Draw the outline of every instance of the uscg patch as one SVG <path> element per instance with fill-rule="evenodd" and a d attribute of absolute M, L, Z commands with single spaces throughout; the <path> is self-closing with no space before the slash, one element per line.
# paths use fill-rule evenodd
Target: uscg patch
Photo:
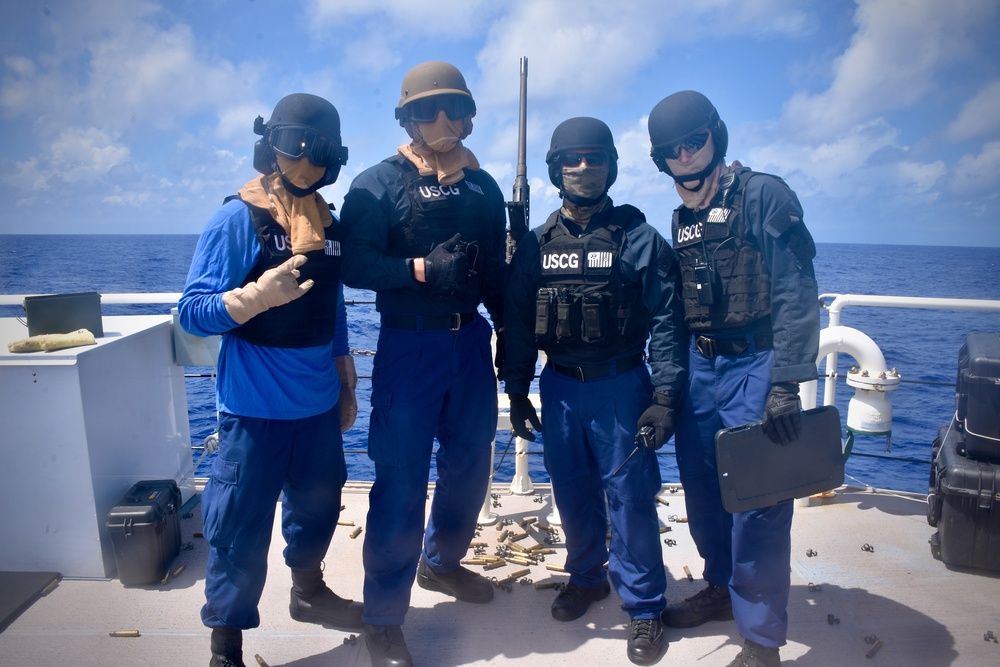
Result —
<path fill-rule="evenodd" d="M 731 209 L 725 208 L 717 207 L 711 209 L 708 214 L 707 221 L 709 223 L 726 223 L 731 212 Z"/>

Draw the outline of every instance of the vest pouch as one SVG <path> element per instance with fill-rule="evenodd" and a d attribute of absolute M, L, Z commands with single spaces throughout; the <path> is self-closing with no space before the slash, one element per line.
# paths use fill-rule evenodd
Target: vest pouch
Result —
<path fill-rule="evenodd" d="M 586 294 L 583 300 L 582 311 L 582 338 L 585 343 L 604 343 L 608 334 L 608 321 L 610 294 L 597 292 Z"/>
<path fill-rule="evenodd" d="M 555 340 L 554 331 L 556 319 L 556 290 L 552 288 L 539 288 L 536 300 L 535 335 L 537 341 L 551 341 Z"/>
<path fill-rule="evenodd" d="M 577 305 L 572 293 L 569 288 L 563 287 L 558 288 L 556 308 L 556 339 L 560 342 L 571 342 L 575 337 L 575 332 L 580 330 L 578 322 L 579 318 L 577 314 L 578 309 L 573 307 Z"/>

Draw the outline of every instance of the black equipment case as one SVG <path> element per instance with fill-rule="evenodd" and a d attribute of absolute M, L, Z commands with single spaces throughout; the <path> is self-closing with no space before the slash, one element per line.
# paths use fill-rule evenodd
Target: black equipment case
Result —
<path fill-rule="evenodd" d="M 59 334 L 70 333 L 80 329 L 87 329 L 97 338 L 104 337 L 100 294 L 96 292 L 81 293 L 51 295 L 29 296 L 24 299 L 23 306 L 25 310 L 29 336 L 48 334 Z"/>
<path fill-rule="evenodd" d="M 181 493 L 174 480 L 145 480 L 133 485 L 119 504 L 110 511 L 106 524 L 111 535 L 114 554 L 120 581 L 125 586 L 144 585 L 158 583 L 166 576 L 171 562 L 180 551 L 180 530 L 178 513 L 181 506 Z"/>
<path fill-rule="evenodd" d="M 947 564 L 981 569 L 1000 570 L 1000 478 L 1000 466 L 965 456 L 966 437 L 953 423 L 942 427 L 934 444 L 934 456 L 931 468 L 928 501 L 928 523 L 938 529 L 931 539 L 931 553 Z"/>
<path fill-rule="evenodd" d="M 956 393 L 956 419 L 965 433 L 966 447 L 969 458 L 991 462 L 1000 463 L 1000 333 L 973 332 L 968 334 L 959 354 L 959 363 Z"/>

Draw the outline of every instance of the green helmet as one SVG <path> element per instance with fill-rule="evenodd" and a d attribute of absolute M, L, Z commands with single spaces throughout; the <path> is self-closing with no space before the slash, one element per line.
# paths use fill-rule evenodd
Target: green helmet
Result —
<path fill-rule="evenodd" d="M 402 124 L 407 121 L 430 122 L 436 117 L 438 110 L 444 109 L 453 120 L 468 116 L 474 116 L 476 112 L 475 102 L 462 74 L 456 67 L 446 62 L 430 61 L 413 67 L 403 78 L 399 105 L 395 110 L 395 116 Z"/>

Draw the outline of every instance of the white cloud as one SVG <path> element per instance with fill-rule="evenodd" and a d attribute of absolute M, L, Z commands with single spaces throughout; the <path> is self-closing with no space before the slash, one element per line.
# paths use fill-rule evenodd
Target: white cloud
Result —
<path fill-rule="evenodd" d="M 957 163 L 949 183 L 949 190 L 953 193 L 959 195 L 979 195 L 991 197 L 995 197 L 998 183 L 997 175 L 1000 174 L 1000 140 L 986 143 L 979 154 L 963 156 Z"/>
<path fill-rule="evenodd" d="M 1000 129 L 1000 79 L 996 79 L 983 85 L 979 92 L 964 104 L 956 117 L 945 130 L 945 135 L 953 139 L 962 140 L 971 138 L 995 136 Z"/>
<path fill-rule="evenodd" d="M 112 168 L 125 163 L 130 159 L 130 152 L 127 147 L 115 144 L 109 136 L 94 128 L 69 128 L 63 132 L 51 143 L 50 170 L 47 180 L 54 181 L 59 180 L 68 183 L 93 183 L 105 177 Z"/>
<path fill-rule="evenodd" d="M 997 13 L 994 5 L 973 0 L 958 0 L 946 3 L 924 0 L 859 0 L 855 18 L 857 28 L 850 45 L 833 64 L 835 78 L 828 89 L 820 93 L 798 92 L 785 103 L 783 124 L 795 130 L 798 136 L 813 139 L 842 131 L 868 118 L 909 106 L 925 97 L 935 86 L 935 76 L 944 66 L 970 57 L 975 41 L 968 39 L 968 32 L 981 27 L 981 23 Z"/>

